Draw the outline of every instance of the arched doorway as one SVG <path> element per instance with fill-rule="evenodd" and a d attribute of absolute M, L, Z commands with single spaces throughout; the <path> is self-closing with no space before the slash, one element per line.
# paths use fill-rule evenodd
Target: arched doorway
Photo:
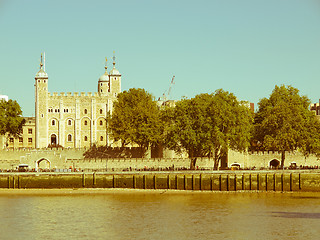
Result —
<path fill-rule="evenodd" d="M 51 145 L 53 146 L 57 145 L 57 136 L 54 134 L 52 134 L 51 137 Z"/>
<path fill-rule="evenodd" d="M 269 167 L 272 168 L 278 168 L 280 165 L 280 161 L 276 159 L 274 159 L 269 162 Z"/>
<path fill-rule="evenodd" d="M 38 171 L 40 169 L 51 169 L 51 163 L 48 159 L 44 158 L 42 158 L 36 161 L 36 163 L 35 170 Z"/>

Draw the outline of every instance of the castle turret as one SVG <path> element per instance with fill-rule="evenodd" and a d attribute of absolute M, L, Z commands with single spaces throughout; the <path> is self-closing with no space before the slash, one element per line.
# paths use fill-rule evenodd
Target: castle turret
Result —
<path fill-rule="evenodd" d="M 35 79 L 35 112 L 36 126 L 36 130 L 35 128 L 36 134 L 35 138 L 36 140 L 36 145 L 35 143 L 36 148 L 41 148 L 46 147 L 48 146 L 48 142 L 47 121 L 47 113 L 48 105 L 47 107 L 48 101 L 48 75 L 45 71 L 43 66 L 44 66 L 45 59 L 43 62 L 42 54 L 41 53 L 40 71 L 36 74 Z"/>
<path fill-rule="evenodd" d="M 106 57 L 105 68 L 105 73 L 99 78 L 98 85 L 98 91 L 99 95 L 107 95 L 110 90 L 110 81 L 109 76 L 107 70 L 107 59 Z"/>
<path fill-rule="evenodd" d="M 113 96 L 115 96 L 119 93 L 121 92 L 121 75 L 119 71 L 115 68 L 115 56 L 113 56 L 113 68 L 110 72 L 109 74 L 110 80 L 110 92 L 111 92 Z"/>

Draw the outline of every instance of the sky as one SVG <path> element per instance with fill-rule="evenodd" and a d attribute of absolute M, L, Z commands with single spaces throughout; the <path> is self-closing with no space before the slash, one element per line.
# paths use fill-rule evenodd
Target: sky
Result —
<path fill-rule="evenodd" d="M 190 98 L 202 93 L 211 93 L 220 88 L 233 93 L 241 100 L 246 100 L 254 103 L 256 107 L 260 99 L 269 96 L 276 85 L 291 85 L 299 89 L 301 94 L 309 97 L 314 103 L 319 101 L 320 93 L 318 86 L 320 75 L 320 0 L 192 0 L 164 0 L 160 1 L 144 0 L 97 0 L 93 1 L 71 0 L 0 0 L 0 95 L 7 95 L 19 103 L 23 111 L 23 116 L 34 116 L 34 77 L 39 70 L 40 56 L 43 51 L 46 56 L 46 71 L 48 75 L 49 92 L 97 92 L 98 79 L 104 72 L 105 56 L 108 60 L 108 71 L 112 68 L 113 51 L 116 57 L 116 67 L 122 75 L 122 90 L 133 88 L 144 88 L 158 99 L 169 89 L 172 77 L 176 76 L 168 99 L 178 100 L 184 97 Z"/>

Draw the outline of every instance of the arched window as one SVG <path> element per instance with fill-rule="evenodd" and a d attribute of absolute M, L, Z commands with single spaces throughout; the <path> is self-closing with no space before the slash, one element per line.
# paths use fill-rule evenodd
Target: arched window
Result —
<path fill-rule="evenodd" d="M 103 136 L 100 136 L 100 141 L 103 141 Z"/>
<path fill-rule="evenodd" d="M 84 141 L 87 141 L 88 139 L 86 135 L 84 138 Z"/>
<path fill-rule="evenodd" d="M 68 123 L 69 126 L 72 125 L 72 122 L 69 118 Z"/>
<path fill-rule="evenodd" d="M 103 125 L 103 121 L 101 119 L 100 121 L 100 125 Z"/>
<path fill-rule="evenodd" d="M 84 109 L 84 114 L 87 114 L 87 109 Z"/>
<path fill-rule="evenodd" d="M 100 108 L 100 114 L 104 113 L 103 112 L 102 108 L 101 110 Z"/>
<path fill-rule="evenodd" d="M 72 140 L 72 135 L 70 134 L 69 133 L 67 141 L 71 142 Z"/>
<path fill-rule="evenodd" d="M 87 125 L 88 123 L 86 119 L 84 122 L 84 125 Z"/>
<path fill-rule="evenodd" d="M 52 126 L 56 125 L 55 124 L 55 120 L 52 120 Z"/>

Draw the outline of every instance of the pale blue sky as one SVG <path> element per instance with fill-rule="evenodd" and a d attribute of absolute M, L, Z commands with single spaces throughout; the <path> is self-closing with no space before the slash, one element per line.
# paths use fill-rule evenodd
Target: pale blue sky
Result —
<path fill-rule="evenodd" d="M 172 99 L 179 99 L 183 96 L 190 97 L 200 93 L 212 92 L 219 88 L 232 92 L 241 100 L 247 100 L 256 104 L 262 97 L 268 97 L 276 84 L 291 84 L 316 103 L 320 97 L 318 86 L 320 75 L 320 0 L 206 0 L 187 1 L 164 0 L 160 1 L 144 0 L 85 1 L 77 0 L 0 0 L 0 67 L 0 93 L 18 101 L 22 108 L 24 116 L 34 116 L 34 77 L 38 70 L 41 52 L 46 51 L 46 70 L 49 76 L 49 92 L 97 92 L 97 80 L 104 72 L 104 58 L 109 57 L 109 71 L 112 67 L 112 55 L 115 50 L 118 70 L 122 73 L 122 91 L 135 87 L 144 88 L 158 98 L 169 88 L 172 76 L 175 75 L 175 84 L 172 89 Z"/>

